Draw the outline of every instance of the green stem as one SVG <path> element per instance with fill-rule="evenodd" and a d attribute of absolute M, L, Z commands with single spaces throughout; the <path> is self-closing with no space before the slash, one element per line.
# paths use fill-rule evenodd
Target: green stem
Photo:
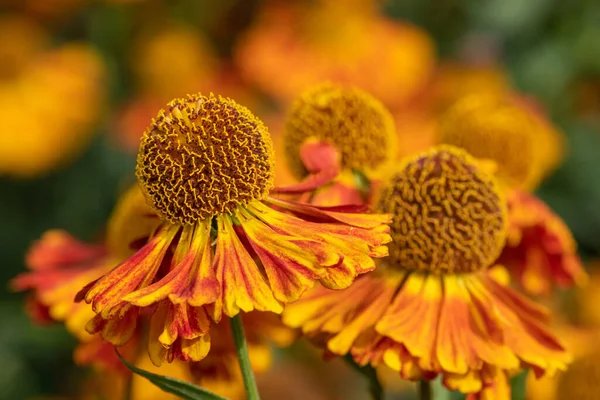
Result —
<path fill-rule="evenodd" d="M 432 394 L 432 390 L 430 382 L 428 381 L 420 380 L 418 386 L 419 384 L 419 400 L 432 400 L 433 398 Z"/>
<path fill-rule="evenodd" d="M 230 325 L 236 349 L 243 380 L 246 390 L 248 400 L 260 400 L 260 398 L 253 371 L 252 371 L 245 335 L 240 313 L 234 317 L 230 319 Z"/>
<path fill-rule="evenodd" d="M 376 371 L 374 368 L 368 365 L 366 366 L 361 366 L 356 363 L 350 355 L 343 357 L 347 363 L 354 369 L 362 375 L 368 380 L 369 386 L 369 391 L 371 395 L 372 400 L 384 400 L 384 392 L 382 387 L 378 379 Z"/>
<path fill-rule="evenodd" d="M 132 393 L 133 384 L 132 386 L 133 377 L 133 374 L 130 374 L 127 378 L 126 383 L 125 381 L 125 386 L 123 394 L 123 400 L 133 400 Z"/>

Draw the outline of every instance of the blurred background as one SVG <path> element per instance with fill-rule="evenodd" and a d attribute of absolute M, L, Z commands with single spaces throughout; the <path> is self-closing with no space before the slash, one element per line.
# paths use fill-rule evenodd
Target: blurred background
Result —
<path fill-rule="evenodd" d="M 119 194 L 132 183 L 138 139 L 156 111 L 172 98 L 199 91 L 217 93 L 234 98 L 264 118 L 276 142 L 288 103 L 305 87 L 324 80 L 348 83 L 365 89 L 383 101 L 396 117 L 401 157 L 435 142 L 436 117 L 461 96 L 477 91 L 518 93 L 562 138 L 563 162 L 536 191 L 571 227 L 585 262 L 592 262 L 600 253 L 600 74 L 600 2 L 592 0 L 561 1 L 555 0 L 292 0 L 0 0 L 0 253 L 2 257 L 0 303 L 0 399 L 15 400 L 33 398 L 83 398 L 88 370 L 73 365 L 72 354 L 75 341 L 62 326 L 39 327 L 32 324 L 24 312 L 24 295 L 10 292 L 7 282 L 25 269 L 23 258 L 29 245 L 49 228 L 62 228 L 85 241 L 101 240 L 107 217 Z M 275 393 L 269 398 L 296 398 L 285 388 L 304 385 L 322 393 L 299 392 L 299 399 L 336 399 L 365 398 L 360 380 L 348 382 L 353 373 L 340 363 L 319 365 L 318 355 L 299 365 L 286 364 L 262 377 L 265 392 Z M 278 179 L 286 176 L 285 166 L 278 163 Z M 302 346 L 291 351 L 305 353 Z"/>

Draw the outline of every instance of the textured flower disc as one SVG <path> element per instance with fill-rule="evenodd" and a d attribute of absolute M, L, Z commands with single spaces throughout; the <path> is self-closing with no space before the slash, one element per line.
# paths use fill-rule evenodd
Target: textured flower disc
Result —
<path fill-rule="evenodd" d="M 461 149 L 450 146 L 437 146 L 431 150 L 404 161 L 400 168 L 383 187 L 377 204 L 381 212 L 393 214 L 391 229 L 393 243 L 389 245 L 390 256 L 389 261 L 392 266 L 407 269 L 434 272 L 471 272 L 488 267 L 499 255 L 505 243 L 507 232 L 507 216 L 506 203 L 495 180 L 478 168 L 477 161 Z"/>
<path fill-rule="evenodd" d="M 483 94 L 474 94 L 465 97 L 457 102 L 440 118 L 439 125 L 440 143 L 461 147 L 477 158 L 494 160 L 499 166 L 499 175 L 510 183 L 521 187 L 529 185 L 530 181 L 534 179 L 535 169 L 539 155 L 535 150 L 534 138 L 536 126 L 530 116 L 522 109 L 499 95 Z"/>
<path fill-rule="evenodd" d="M 600 353 L 596 350 L 591 353 L 573 362 L 565 372 L 560 377 L 556 394 L 556 399 L 598 400 L 600 392 Z"/>
<path fill-rule="evenodd" d="M 300 95 L 293 104 L 286 118 L 284 136 L 286 157 L 294 174 L 301 178 L 308 174 L 299 157 L 301 147 L 306 140 L 312 137 L 332 143 L 340 153 L 343 167 L 365 171 L 376 170 L 393 159 L 396 151 L 396 132 L 393 118 L 387 109 L 376 99 L 362 90 L 328 83 L 324 83 L 311 88 Z"/>
<path fill-rule="evenodd" d="M 169 103 L 166 110 L 161 110 L 143 135 L 138 156 L 136 173 L 142 189 L 154 208 L 161 217 L 173 223 L 190 224 L 218 214 L 230 213 L 239 206 L 267 196 L 274 183 L 274 157 L 271 139 L 265 125 L 246 108 L 226 98 L 196 94 L 183 99 L 175 99 Z"/>

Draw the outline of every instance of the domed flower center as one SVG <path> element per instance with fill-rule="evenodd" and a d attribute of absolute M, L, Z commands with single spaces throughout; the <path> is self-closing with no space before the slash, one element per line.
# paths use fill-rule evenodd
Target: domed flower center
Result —
<path fill-rule="evenodd" d="M 332 143 L 341 154 L 342 167 L 364 171 L 376 170 L 394 158 L 396 149 L 394 120 L 388 110 L 377 100 L 369 94 L 358 89 L 326 83 L 313 87 L 302 94 L 293 104 L 286 118 L 284 135 L 286 156 L 292 170 L 299 178 L 304 177 L 307 173 L 299 158 L 300 148 L 307 139 L 312 137 Z"/>
<path fill-rule="evenodd" d="M 461 147 L 477 158 L 494 160 L 499 166 L 499 176 L 510 184 L 525 187 L 529 186 L 531 180 L 535 178 L 534 166 L 536 166 L 539 154 L 536 152 L 534 140 L 537 129 L 528 113 L 500 95 L 474 94 L 460 100 L 441 117 L 439 122 L 440 142 L 446 144 Z"/>
<path fill-rule="evenodd" d="M 271 139 L 265 125 L 247 109 L 231 100 L 213 95 L 204 96 L 198 94 L 171 101 L 165 110 L 161 110 L 143 135 L 138 156 L 136 172 L 142 190 L 160 216 L 172 223 L 191 224 L 215 215 L 234 211 L 237 207 L 267 196 L 274 183 L 274 157 Z"/>
<path fill-rule="evenodd" d="M 389 245 L 390 265 L 400 268 L 438 273 L 472 272 L 486 268 L 498 257 L 505 243 L 507 232 L 507 217 L 506 204 L 494 179 L 479 169 L 476 160 L 460 149 L 449 146 L 440 146 L 405 161 L 398 172 L 394 174 L 382 189 L 378 206 L 381 212 L 393 214 L 391 229 L 393 243 Z"/>

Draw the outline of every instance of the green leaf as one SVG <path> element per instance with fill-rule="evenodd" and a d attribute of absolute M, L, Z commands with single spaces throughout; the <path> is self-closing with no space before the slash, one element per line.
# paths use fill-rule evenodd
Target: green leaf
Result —
<path fill-rule="evenodd" d="M 138 368 L 128 362 L 117 352 L 117 354 L 123 364 L 133 372 L 147 379 L 152 383 L 162 389 L 163 391 L 174 394 L 185 400 L 227 400 L 227 399 L 190 383 L 177 379 L 156 374 Z"/>

